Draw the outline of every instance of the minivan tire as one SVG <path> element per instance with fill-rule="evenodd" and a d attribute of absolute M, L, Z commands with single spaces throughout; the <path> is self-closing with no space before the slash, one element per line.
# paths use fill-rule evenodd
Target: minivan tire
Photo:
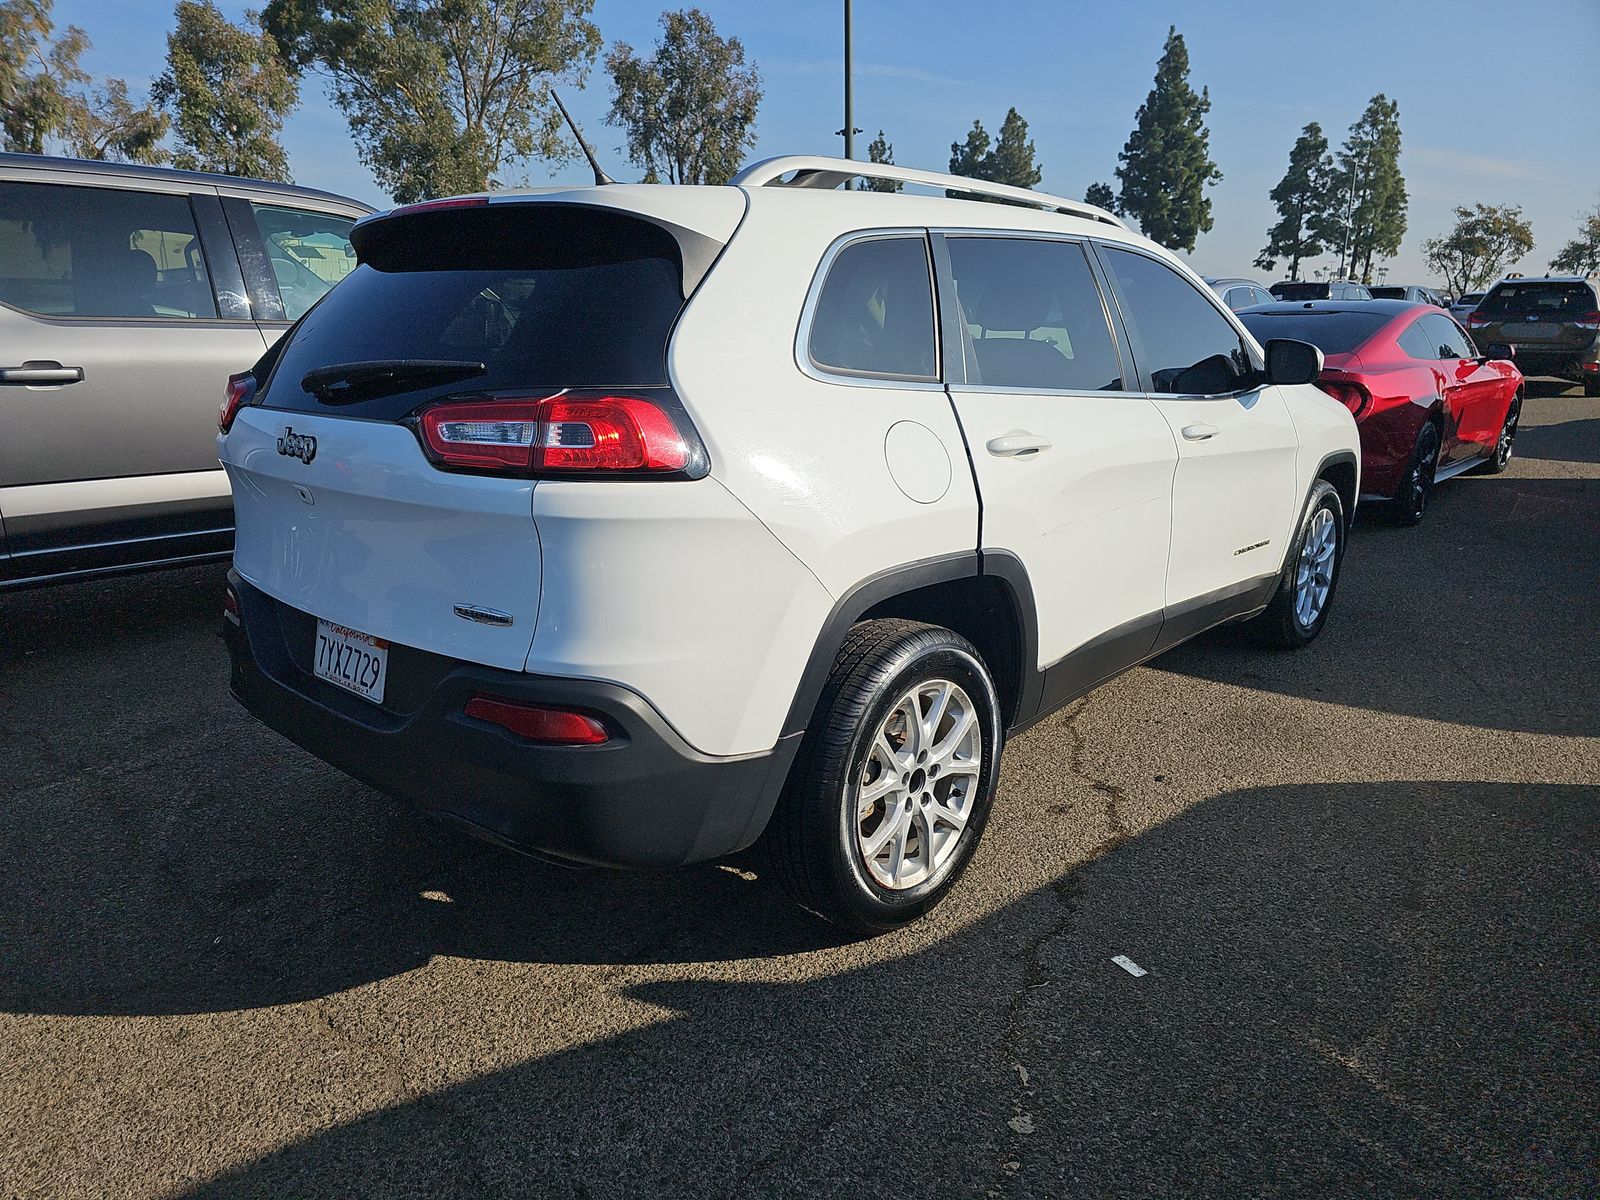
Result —
<path fill-rule="evenodd" d="M 837 654 L 795 764 L 765 836 L 770 865 L 798 905 L 859 935 L 883 933 L 919 919 L 954 886 L 981 836 L 993 802 L 1003 739 L 999 702 L 989 669 L 968 640 L 946 628 L 900 618 L 864 621 L 852 628 Z M 930 719 L 933 737 L 911 732 L 907 700 Z M 869 847 L 885 835 L 889 843 L 869 856 Z M 969 712 L 977 735 L 961 723 Z M 889 886 L 902 869 L 906 883 Z"/>
<path fill-rule="evenodd" d="M 1334 602 L 1348 529 L 1341 499 L 1336 489 L 1326 480 L 1319 479 L 1313 484 L 1302 519 L 1272 600 L 1262 614 L 1251 623 L 1259 641 L 1272 648 L 1291 650 L 1306 646 L 1320 634 Z M 1308 544 L 1314 538 L 1326 537 L 1330 532 L 1333 539 L 1331 573 L 1325 594 L 1311 621 L 1304 620 L 1298 605 L 1299 569 Z"/>

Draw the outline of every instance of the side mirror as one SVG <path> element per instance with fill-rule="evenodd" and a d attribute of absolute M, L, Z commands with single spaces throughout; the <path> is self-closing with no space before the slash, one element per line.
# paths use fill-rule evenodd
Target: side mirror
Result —
<path fill-rule="evenodd" d="M 1271 339 L 1265 345 L 1267 381 L 1275 386 L 1314 383 L 1323 371 L 1324 357 L 1320 349 L 1310 343 L 1289 339 Z"/>
<path fill-rule="evenodd" d="M 1502 342 L 1488 343 L 1484 349 L 1487 358 L 1493 360 L 1514 360 L 1516 352 L 1514 345 Z"/>

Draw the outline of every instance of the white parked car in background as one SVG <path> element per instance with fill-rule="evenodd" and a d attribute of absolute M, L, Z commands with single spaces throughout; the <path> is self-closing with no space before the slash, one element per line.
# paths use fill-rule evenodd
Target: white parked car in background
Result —
<path fill-rule="evenodd" d="M 1108 678 L 1218 623 L 1249 618 L 1278 646 L 1304 645 L 1326 622 L 1359 485 L 1357 428 L 1345 407 L 1315 387 L 1321 354 L 1303 342 L 1258 344 L 1198 276 L 1110 214 L 1075 201 L 926 172 L 823 158 L 779 158 L 749 168 L 728 187 L 606 186 L 428 202 L 366 219 L 352 233 L 361 265 L 229 392 L 218 445 L 236 494 L 238 536 L 227 627 L 235 695 L 266 723 L 347 772 L 516 848 L 575 863 L 668 866 L 730 854 L 765 836 L 777 870 L 803 905 L 855 930 L 883 930 L 920 916 L 956 881 L 989 818 L 1004 740 Z M 1013 201 L 834 190 L 860 174 Z"/>

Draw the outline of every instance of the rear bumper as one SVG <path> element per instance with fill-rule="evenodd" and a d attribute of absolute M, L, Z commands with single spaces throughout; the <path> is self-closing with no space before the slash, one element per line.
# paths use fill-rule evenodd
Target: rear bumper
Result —
<path fill-rule="evenodd" d="M 1525 376 L 1557 376 L 1575 380 L 1593 376 L 1600 356 L 1600 338 L 1586 347 L 1569 347 L 1553 348 L 1512 343 L 1516 352 L 1515 363 Z"/>
<path fill-rule="evenodd" d="M 391 648 L 389 694 L 382 708 L 315 678 L 309 671 L 311 618 L 273 599 L 229 572 L 241 606 L 241 620 L 225 622 L 233 694 L 256 718 L 313 754 L 373 787 L 430 811 L 461 820 L 489 839 L 522 851 L 576 863 L 620 867 L 668 867 L 717 857 L 745 847 L 758 837 L 773 809 L 801 735 L 783 738 L 767 753 L 729 759 L 701 755 L 686 744 L 645 699 L 624 687 L 599 681 L 540 676 L 483 667 L 399 646 Z M 466 702 L 475 695 L 585 709 L 600 716 L 615 735 L 600 746 L 553 746 L 534 743 L 464 714 Z"/>

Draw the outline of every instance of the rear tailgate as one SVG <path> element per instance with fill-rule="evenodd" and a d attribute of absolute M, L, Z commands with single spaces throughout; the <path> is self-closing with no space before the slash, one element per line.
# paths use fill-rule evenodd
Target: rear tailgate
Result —
<path fill-rule="evenodd" d="M 440 462 L 423 448 L 418 413 L 582 394 L 584 389 L 628 389 L 669 402 L 666 343 L 687 291 L 743 215 L 743 196 L 735 189 L 614 188 L 553 196 L 449 201 L 369 218 L 352 233 L 361 264 L 302 319 L 261 367 L 263 387 L 218 443 L 236 497 L 236 570 L 261 591 L 296 610 L 405 646 L 493 667 L 523 669 L 539 618 L 543 567 L 532 502 L 531 425 L 462 422 L 460 436 L 496 439 L 495 449 L 524 464 Z M 708 214 L 709 231 L 684 228 L 683 219 Z M 709 192 L 698 205 L 673 192 Z"/>
<path fill-rule="evenodd" d="M 1580 353 L 1593 343 L 1600 328 L 1596 313 L 1596 292 L 1587 282 L 1533 280 L 1498 284 L 1469 317 L 1469 327 L 1480 347 L 1492 342 L 1502 342 L 1539 353 Z"/>
<path fill-rule="evenodd" d="M 449 473 L 432 469 L 412 431 L 404 425 L 244 408 L 221 448 L 233 491 L 236 517 L 235 569 L 263 592 L 301 611 L 381 638 L 490 666 L 521 670 L 531 643 L 539 608 L 541 569 L 538 538 L 532 517 L 532 481 Z M 457 615 L 458 604 L 503 614 L 507 624 L 487 624 Z"/>

